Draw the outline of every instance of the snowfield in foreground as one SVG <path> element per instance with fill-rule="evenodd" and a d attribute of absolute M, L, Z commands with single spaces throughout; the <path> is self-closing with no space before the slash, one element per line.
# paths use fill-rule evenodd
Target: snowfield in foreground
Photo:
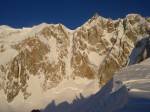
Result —
<path fill-rule="evenodd" d="M 32 91 L 32 95 L 29 99 L 25 100 L 23 100 L 23 95 L 20 91 L 19 93 L 15 99 L 15 100 L 10 103 L 8 103 L 5 95 L 3 91 L 0 91 L 0 112 L 30 112 L 34 109 L 38 109 L 42 110 L 45 108 L 47 108 L 43 111 L 47 112 L 47 111 L 49 112 L 49 109 L 56 107 L 63 102 L 65 102 L 69 104 L 72 104 L 74 100 L 77 100 L 84 96 L 85 98 L 90 96 L 91 95 L 96 93 L 99 89 L 99 85 L 98 80 L 90 80 L 82 78 L 79 78 L 75 80 L 70 79 L 66 80 L 63 80 L 57 87 L 50 90 L 46 92 L 42 92 L 41 88 L 40 88 L 42 80 L 43 82 L 42 77 L 40 77 L 32 76 L 29 81 L 30 86 L 28 89 L 28 91 Z M 52 111 L 57 111 L 55 112 L 62 110 L 59 108 Z M 54 105 L 51 108 L 50 106 L 49 108 L 49 103 Z M 66 111 L 67 111 L 67 109 L 63 110 Z M 47 106 L 48 104 L 48 107 L 45 106 Z"/>
<path fill-rule="evenodd" d="M 114 75 L 113 79 L 108 83 L 96 94 L 90 98 L 90 101 L 88 101 L 81 106 L 81 108 L 77 108 L 76 111 L 81 112 L 150 112 L 150 59 L 148 59 L 143 62 L 142 63 L 130 66 L 128 66 L 124 68 Z"/>

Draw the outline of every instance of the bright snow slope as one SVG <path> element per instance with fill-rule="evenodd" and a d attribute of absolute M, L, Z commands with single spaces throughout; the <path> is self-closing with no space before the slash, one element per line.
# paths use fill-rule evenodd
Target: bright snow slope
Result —
<path fill-rule="evenodd" d="M 118 112 L 150 112 L 150 58 L 142 62 L 142 63 L 130 66 L 124 68 L 114 75 L 113 79 L 108 83 L 96 94 L 91 97 L 90 100 L 86 100 L 88 101 L 78 108 L 70 112 L 73 112 Z"/>
<path fill-rule="evenodd" d="M 15 99 L 11 103 L 7 103 L 7 100 L 5 95 L 3 91 L 0 91 L 0 112 L 31 112 L 31 110 L 35 109 L 39 109 L 43 110 L 49 103 L 54 103 L 56 106 L 63 102 L 67 102 L 69 104 L 73 103 L 74 100 L 76 100 L 82 96 L 87 97 L 91 95 L 91 94 L 95 94 L 99 89 L 99 85 L 98 80 L 90 80 L 82 78 L 79 78 L 75 80 L 70 79 L 66 80 L 63 80 L 57 87 L 50 90 L 46 92 L 42 92 L 41 87 L 40 89 L 41 83 L 43 78 L 42 77 L 32 76 L 28 82 L 30 84 L 30 88 L 29 86 L 28 91 L 32 91 L 32 97 L 28 98 L 27 100 L 23 100 L 23 95 L 20 91 L 19 93 Z M 66 111 L 67 109 L 63 110 Z M 59 111 L 59 109 L 56 110 Z M 45 110 L 46 112 L 46 109 Z"/>

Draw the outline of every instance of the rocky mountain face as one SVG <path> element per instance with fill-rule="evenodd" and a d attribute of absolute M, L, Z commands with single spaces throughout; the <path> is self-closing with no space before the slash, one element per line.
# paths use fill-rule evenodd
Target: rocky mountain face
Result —
<path fill-rule="evenodd" d="M 57 87 L 62 81 L 66 79 L 70 79 L 77 80 L 78 78 L 82 78 L 90 80 L 99 79 L 99 87 L 101 87 L 107 83 L 112 77 L 114 73 L 120 69 L 128 64 L 129 57 L 133 49 L 138 41 L 145 37 L 148 37 L 147 29 L 150 28 L 150 18 L 146 18 L 139 16 L 141 15 L 133 14 L 127 15 L 125 19 L 120 19 L 116 20 L 108 19 L 102 17 L 97 14 L 80 27 L 74 30 L 70 30 L 64 26 L 60 24 L 55 25 L 43 23 L 37 26 L 30 28 L 15 29 L 7 26 L 0 26 L 0 89 L 4 94 L 8 102 L 12 102 L 19 93 L 23 93 L 23 99 L 26 100 L 32 96 L 32 91 L 28 89 L 30 86 L 29 81 L 31 77 L 35 76 L 39 79 L 41 79 L 40 86 L 42 93 L 44 93 L 52 89 Z M 147 55 L 145 52 L 146 57 L 147 59 Z"/>

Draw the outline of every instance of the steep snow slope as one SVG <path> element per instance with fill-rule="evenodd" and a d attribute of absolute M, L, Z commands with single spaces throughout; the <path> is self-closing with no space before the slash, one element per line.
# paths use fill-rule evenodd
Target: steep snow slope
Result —
<path fill-rule="evenodd" d="M 150 110 L 150 68 L 150 59 L 148 59 L 143 62 L 142 63 L 126 67 L 121 70 L 115 74 L 112 80 L 107 83 L 104 87 L 89 100 L 81 106 L 78 108 L 70 112 L 77 112 L 75 111 L 82 112 L 149 112 Z"/>
<path fill-rule="evenodd" d="M 8 104 L 7 101 L 7 99 L 4 93 L 1 92 L 0 97 L 0 111 L 3 112 L 29 112 L 34 109 L 44 109 L 49 103 L 54 102 L 54 103 L 56 106 L 63 102 L 73 103 L 73 100 L 76 100 L 77 97 L 80 98 L 80 94 L 81 94 L 86 97 L 90 96 L 91 94 L 95 94 L 99 89 L 99 85 L 97 80 L 92 80 L 82 79 L 74 80 L 70 79 L 68 80 L 64 80 L 55 88 L 48 90 L 50 91 L 44 92 L 43 92 L 41 88 L 42 78 L 39 79 L 39 77 L 33 76 L 32 75 L 28 83 L 30 85 L 28 89 L 29 92 L 32 92 L 32 97 L 27 98 L 29 99 L 24 100 L 24 96 L 20 91 L 17 96 L 12 102 Z"/>

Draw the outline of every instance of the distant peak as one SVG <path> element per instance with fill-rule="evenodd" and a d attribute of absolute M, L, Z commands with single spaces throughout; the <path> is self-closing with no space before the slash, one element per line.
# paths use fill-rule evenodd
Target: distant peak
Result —
<path fill-rule="evenodd" d="M 36 26 L 47 26 L 48 24 L 44 22 L 38 25 Z"/>
<path fill-rule="evenodd" d="M 100 16 L 99 13 L 96 12 L 92 18 L 96 18 L 95 19 L 99 17 Z"/>
<path fill-rule="evenodd" d="M 90 22 L 91 24 L 91 22 L 96 20 L 100 17 L 98 13 L 95 13 L 93 17 L 89 20 Z"/>
<path fill-rule="evenodd" d="M 43 23 L 33 26 L 33 28 L 43 28 L 48 26 L 50 25 L 44 22 Z"/>
<path fill-rule="evenodd" d="M 13 28 L 7 25 L 1 25 L 0 28 Z"/>
<path fill-rule="evenodd" d="M 138 17 L 136 16 L 141 17 L 141 15 L 137 14 L 129 14 L 125 17 L 128 18 L 129 18 Z"/>
<path fill-rule="evenodd" d="M 97 11 L 94 15 L 95 17 L 100 15 L 99 14 Z"/>

